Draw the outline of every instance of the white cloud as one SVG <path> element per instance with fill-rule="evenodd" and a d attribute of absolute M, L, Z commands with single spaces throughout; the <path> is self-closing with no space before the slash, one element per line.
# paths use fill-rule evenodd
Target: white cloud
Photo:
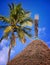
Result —
<path fill-rule="evenodd" d="M 8 40 L 4 39 L 3 39 L 0 44 L 0 46 L 5 47 L 7 44 L 8 46 Z"/>
<path fill-rule="evenodd" d="M 46 35 L 46 28 L 44 27 L 40 28 L 38 28 L 38 31 L 39 37 L 45 37 Z"/>
<path fill-rule="evenodd" d="M 2 40 L 1 44 L 0 42 L 0 47 L 2 47 L 2 50 L 0 50 L 0 65 L 6 65 L 8 59 L 8 55 L 9 47 L 7 46 L 6 48 L 6 44 L 9 42 L 6 40 Z M 15 52 L 13 48 L 11 51 L 11 56 L 9 57 L 12 57 L 13 56 Z"/>
<path fill-rule="evenodd" d="M 8 56 L 8 47 L 4 47 L 0 52 L 0 65 L 6 65 Z"/>
<path fill-rule="evenodd" d="M 8 57 L 8 53 L 9 47 L 7 46 L 6 48 L 6 44 L 8 44 L 8 41 L 4 39 L 3 39 L 1 43 L 0 42 L 0 46 L 2 49 L 0 51 L 0 65 L 6 65 Z"/>
<path fill-rule="evenodd" d="M 46 29 L 45 27 L 41 27 L 43 28 L 38 28 L 39 34 L 44 33 L 45 33 Z"/>

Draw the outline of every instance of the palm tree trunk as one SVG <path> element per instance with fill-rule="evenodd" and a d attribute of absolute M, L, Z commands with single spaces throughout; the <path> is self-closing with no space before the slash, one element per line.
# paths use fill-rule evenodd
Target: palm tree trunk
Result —
<path fill-rule="evenodd" d="M 8 64 L 10 60 L 10 55 L 13 44 L 13 42 L 12 42 L 14 39 L 14 33 L 12 31 L 12 37 L 9 39 L 11 39 L 9 48 L 8 55 L 8 60 L 7 65 L 8 65 Z"/>
<path fill-rule="evenodd" d="M 9 63 L 10 59 L 11 48 L 12 48 L 11 44 L 10 43 L 8 54 L 8 62 L 6 63 Z"/>

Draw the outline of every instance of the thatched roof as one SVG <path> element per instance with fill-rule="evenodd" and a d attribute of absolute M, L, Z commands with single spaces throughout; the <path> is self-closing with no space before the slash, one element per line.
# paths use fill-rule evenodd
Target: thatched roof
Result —
<path fill-rule="evenodd" d="M 47 46 L 46 43 L 40 40 L 35 40 L 31 42 L 25 49 L 12 60 L 7 64 L 9 65 L 50 65 L 50 50 Z"/>

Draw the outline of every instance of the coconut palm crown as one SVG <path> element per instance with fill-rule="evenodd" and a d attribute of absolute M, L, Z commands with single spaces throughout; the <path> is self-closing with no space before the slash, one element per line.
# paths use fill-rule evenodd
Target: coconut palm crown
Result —
<path fill-rule="evenodd" d="M 11 41 L 11 45 L 14 46 L 15 45 L 15 41 L 16 37 L 17 34 L 17 36 L 22 42 L 23 43 L 27 42 L 26 41 L 25 37 L 26 35 L 30 37 L 31 37 L 31 35 L 29 31 L 31 30 L 30 26 L 32 26 L 32 22 L 33 22 L 31 18 L 30 17 L 30 12 L 29 11 L 25 11 L 22 7 L 21 4 L 19 4 L 17 5 L 12 3 L 11 6 L 9 3 L 8 5 L 10 9 L 10 13 L 9 17 L 5 17 L 1 15 L 0 16 L 0 21 L 1 19 L 0 23 L 2 20 L 3 24 L 5 22 L 9 25 L 5 26 L 7 25 L 1 26 L 0 27 L 1 28 L 5 28 L 4 31 L 4 35 L 2 37 L 0 41 L 4 39 L 4 38 L 8 38 L 9 34 L 11 34 L 11 38 L 10 36 Z M 16 32 L 16 35 L 14 33 Z"/>

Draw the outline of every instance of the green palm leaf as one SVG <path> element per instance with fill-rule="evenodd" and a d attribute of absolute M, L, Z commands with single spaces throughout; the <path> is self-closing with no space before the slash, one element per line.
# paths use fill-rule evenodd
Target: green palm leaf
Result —
<path fill-rule="evenodd" d="M 30 14 L 30 12 L 25 12 L 25 17 L 27 17 L 25 18 L 30 17 L 31 12 Z"/>
<path fill-rule="evenodd" d="M 27 21 L 27 22 L 24 23 L 20 26 L 24 27 L 28 26 L 32 26 L 32 22 Z"/>
<path fill-rule="evenodd" d="M 25 30 L 22 31 L 26 34 L 24 35 L 28 36 L 30 38 L 33 36 L 28 32 Z"/>
<path fill-rule="evenodd" d="M 4 34 L 0 40 L 0 43 L 5 37 L 7 40 L 9 33 L 9 32 L 5 34 Z"/>
<path fill-rule="evenodd" d="M 5 17 L 0 15 L 0 19 L 1 21 L 9 23 L 9 19 Z"/>
<path fill-rule="evenodd" d="M 5 28 L 9 25 L 5 26 L 0 26 L 0 30 L 2 28 Z"/>
<path fill-rule="evenodd" d="M 26 21 L 30 21 L 29 22 L 33 23 L 33 20 L 29 17 L 25 19 L 20 22 L 21 25 L 28 22 Z"/>
<path fill-rule="evenodd" d="M 4 21 L 2 22 L 7 22 L 7 25 L 9 22 L 10 25 L 6 27 L 5 25 L 4 29 L 5 28 L 3 37 L 2 38 L 2 39 L 8 36 L 10 32 L 17 32 L 18 34 L 19 39 L 24 43 L 26 40 L 25 39 L 25 35 L 28 35 L 26 36 L 31 37 L 31 34 L 28 32 L 32 29 L 31 28 L 27 28 L 28 26 L 32 26 L 33 21 L 32 20 L 30 17 L 30 12 L 29 11 L 25 11 L 21 6 L 21 4 L 16 5 L 16 4 L 13 3 L 8 5 L 10 9 L 10 14 L 9 18 L 3 17 L 5 16 L 0 16 L 0 20 Z M 0 26 L 0 28 L 4 28 L 2 27 Z"/>
<path fill-rule="evenodd" d="M 4 29 L 4 34 L 8 33 L 8 32 L 12 31 L 12 26 L 7 26 L 9 27 L 6 27 L 5 31 Z"/>
<path fill-rule="evenodd" d="M 8 5 L 10 9 L 11 11 L 12 9 L 12 8 L 10 4 L 8 4 Z"/>
<path fill-rule="evenodd" d="M 33 30 L 31 28 L 23 27 L 23 30 L 29 31 Z"/>
<path fill-rule="evenodd" d="M 7 29 L 4 30 L 4 34 L 1 39 L 0 42 L 5 38 L 7 38 L 9 34 L 12 30 L 12 28 L 13 27 L 9 26 L 5 28 Z"/>

